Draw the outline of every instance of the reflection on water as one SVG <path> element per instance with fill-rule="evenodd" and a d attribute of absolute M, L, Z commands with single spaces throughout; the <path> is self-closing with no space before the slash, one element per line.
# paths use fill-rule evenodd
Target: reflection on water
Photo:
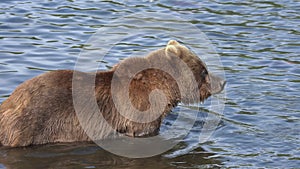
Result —
<path fill-rule="evenodd" d="M 95 168 L 116 166 L 126 168 L 153 168 L 154 164 L 159 168 L 182 167 L 194 168 L 209 167 L 268 167 L 295 168 L 299 167 L 300 153 L 299 145 L 300 119 L 299 91 L 300 73 L 299 55 L 300 51 L 300 2 L 295 0 L 279 1 L 227 1 L 213 0 L 195 1 L 160 0 L 162 1 L 73 1 L 56 1 L 42 2 L 20 1 L 0 1 L 0 12 L 0 102 L 6 99 L 18 84 L 30 78 L 47 71 L 61 69 L 73 69 L 77 56 L 90 36 L 105 25 L 118 18 L 138 12 L 160 12 L 180 17 L 196 26 L 204 32 L 213 43 L 222 60 L 228 83 L 226 88 L 227 100 L 223 119 L 209 142 L 199 144 L 196 139 L 201 130 L 202 120 L 208 110 L 202 109 L 199 113 L 199 118 L 188 136 L 178 145 L 164 155 L 145 159 L 128 159 L 113 155 L 91 144 L 53 145 L 38 147 L 0 150 L 0 168 Z M 117 44 L 112 50 L 114 55 L 103 62 L 105 67 L 109 67 L 128 55 L 133 50 L 142 52 L 146 49 L 151 48 L 155 49 L 164 45 L 169 37 L 161 35 L 152 34 L 141 37 L 132 37 L 124 43 Z M 202 44 L 191 45 L 194 50 L 200 50 Z M 165 122 L 163 127 L 172 121 L 172 113 Z M 181 153 L 173 157 L 167 156 L 175 152 Z M 208 102 L 201 108 L 207 108 Z M 193 151 L 187 148 L 194 147 Z M 159 24 L 162 28 L 164 23 Z M 195 40 L 200 37 L 195 36 Z"/>
<path fill-rule="evenodd" d="M 199 147 L 193 153 L 171 159 L 161 156 L 157 156 L 145 159 L 132 159 L 114 155 L 104 150 L 93 144 L 82 143 L 80 144 L 68 144 L 48 145 L 28 148 L 8 149 L 4 149 L 2 148 L 0 156 L 1 156 L 0 162 L 5 164 L 7 168 L 19 169 L 28 168 L 96 168 L 118 166 L 124 168 L 134 168 L 138 169 L 142 167 L 145 168 L 153 168 L 154 162 L 156 167 L 160 168 L 181 167 L 191 167 L 199 165 L 206 166 L 217 166 L 221 163 L 219 160 L 212 158 L 207 158 L 214 153 L 203 152 L 205 151 Z"/>

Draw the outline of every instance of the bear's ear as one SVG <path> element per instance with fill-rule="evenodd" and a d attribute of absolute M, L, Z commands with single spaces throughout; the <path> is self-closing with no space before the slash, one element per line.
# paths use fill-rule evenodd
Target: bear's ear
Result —
<path fill-rule="evenodd" d="M 176 54 L 174 55 L 178 56 L 180 51 L 179 52 L 178 46 L 180 45 L 177 41 L 173 40 L 170 40 L 167 45 L 165 49 L 166 55 L 168 56 L 170 54 Z"/>
<path fill-rule="evenodd" d="M 165 50 L 166 54 L 166 55 L 171 54 L 173 54 L 178 55 L 178 51 L 179 52 L 177 48 L 175 47 L 177 46 L 170 45 L 168 46 L 167 46 Z"/>
<path fill-rule="evenodd" d="M 172 45 L 181 45 L 175 40 L 170 40 L 167 45 L 167 46 Z"/>

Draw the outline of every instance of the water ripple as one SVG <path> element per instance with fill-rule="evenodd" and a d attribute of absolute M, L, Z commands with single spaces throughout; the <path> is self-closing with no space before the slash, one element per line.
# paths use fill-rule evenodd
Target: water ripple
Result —
<path fill-rule="evenodd" d="M 77 57 L 81 49 L 86 48 L 85 43 L 93 33 L 115 19 L 137 12 L 158 12 L 170 14 L 185 19 L 187 23 L 193 24 L 203 31 L 213 43 L 222 60 L 228 83 L 226 90 L 228 96 L 223 118 L 210 142 L 199 145 L 197 137 L 201 131 L 204 116 L 209 112 L 202 108 L 196 123 L 187 137 L 169 153 L 176 153 L 171 159 L 160 155 L 146 160 L 120 158 L 91 145 L 60 146 L 36 148 L 31 148 L 24 150 L 0 150 L 0 167 L 22 168 L 36 166 L 42 168 L 53 166 L 57 168 L 68 165 L 72 168 L 110 167 L 111 165 L 124 166 L 130 168 L 152 168 L 154 163 L 160 168 L 178 167 L 203 168 L 228 168 L 263 167 L 298 168 L 300 158 L 299 149 L 300 95 L 300 63 L 299 59 L 300 47 L 300 2 L 295 0 L 273 1 L 232 1 L 210 0 L 198 1 L 194 0 L 184 1 L 175 0 L 133 1 L 114 0 L 96 1 L 55 1 L 43 2 L 21 1 L 12 1 L 2 0 L 0 8 L 0 39 L 1 43 L 0 52 L 0 102 L 4 101 L 11 93 L 17 85 L 30 78 L 47 71 L 61 69 L 73 69 Z M 124 57 L 131 54 L 132 50 L 143 51 L 150 48 L 155 49 L 164 46 L 168 38 L 162 34 L 145 35 L 131 37 L 118 44 L 111 50 L 112 57 L 107 57 L 100 69 L 107 69 Z M 171 28 L 166 22 L 177 23 L 164 18 L 157 20 L 157 25 L 143 25 L 143 20 L 150 20 L 154 18 L 143 18 L 137 15 L 135 19 L 140 19 L 142 23 L 110 24 L 112 28 L 152 28 L 158 30 L 170 31 L 184 29 L 180 27 Z M 172 123 L 172 114 L 165 123 L 165 127 Z M 200 50 L 202 44 L 188 44 Z M 183 126 L 189 121 L 182 121 Z"/>

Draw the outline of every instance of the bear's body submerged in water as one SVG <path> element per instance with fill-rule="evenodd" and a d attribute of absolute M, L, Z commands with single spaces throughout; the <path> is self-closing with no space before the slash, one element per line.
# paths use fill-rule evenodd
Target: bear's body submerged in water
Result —
<path fill-rule="evenodd" d="M 141 137 L 157 135 L 163 118 L 180 102 L 196 102 L 203 101 L 211 95 L 222 91 L 225 84 L 225 81 L 209 73 L 204 63 L 186 47 L 171 39 L 166 47 L 150 53 L 149 55 L 143 58 L 128 58 L 116 65 L 110 70 L 101 72 L 97 72 L 95 77 L 89 74 L 88 73 L 76 72 L 78 80 L 84 84 L 85 78 L 94 77 L 95 81 L 93 93 L 93 96 L 97 104 L 98 111 L 115 132 L 135 137 L 143 136 Z M 9 98 L 3 102 L 0 108 L 0 145 L 15 147 L 42 144 L 62 142 L 90 141 L 94 138 L 100 139 L 108 137 L 109 133 L 107 129 L 102 124 L 94 125 L 93 119 L 96 114 L 88 109 L 89 103 L 75 103 L 82 107 L 88 107 L 82 109 L 80 113 L 75 112 L 73 99 L 74 95 L 72 88 L 72 83 L 74 71 L 68 70 L 58 70 L 49 72 L 36 77 L 25 82 L 18 86 Z M 118 90 L 122 88 L 121 81 L 127 78 L 131 70 L 138 67 L 142 68 L 145 64 L 149 66 L 154 63 L 158 64 L 142 71 L 136 72 L 129 85 L 128 95 L 129 101 Z M 138 122 L 134 119 L 127 116 L 133 113 L 132 107 L 138 111 L 142 112 L 146 112 L 153 106 L 155 111 L 156 104 L 162 112 L 148 111 L 154 114 L 155 118 Z M 96 126 L 98 132 L 92 133 L 97 136 L 89 137 L 83 128 L 78 116 L 82 116 L 86 119 L 86 123 L 91 127 Z M 185 73 L 180 69 L 176 59 L 182 61 L 188 67 L 192 74 Z M 126 102 L 118 108 L 114 102 L 113 93 L 116 93 L 118 99 Z M 181 85 L 194 85 L 197 89 L 188 88 L 182 89 L 176 80 L 181 78 Z M 76 97 L 80 97 L 87 98 L 84 85 L 81 90 Z M 158 90 L 162 92 L 164 97 L 156 96 L 154 90 Z M 117 79 L 113 88 L 112 83 L 113 79 Z M 172 69 L 169 74 L 165 69 Z M 164 70 L 159 70 L 159 67 L 164 67 Z M 126 104 L 131 104 L 131 107 Z"/>

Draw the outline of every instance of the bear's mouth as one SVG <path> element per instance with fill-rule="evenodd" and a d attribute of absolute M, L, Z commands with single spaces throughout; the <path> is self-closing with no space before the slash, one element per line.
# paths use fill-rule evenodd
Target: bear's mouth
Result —
<path fill-rule="evenodd" d="M 200 103 L 203 104 L 205 100 L 206 100 L 212 95 L 210 91 L 206 90 L 201 90 L 200 93 Z"/>

